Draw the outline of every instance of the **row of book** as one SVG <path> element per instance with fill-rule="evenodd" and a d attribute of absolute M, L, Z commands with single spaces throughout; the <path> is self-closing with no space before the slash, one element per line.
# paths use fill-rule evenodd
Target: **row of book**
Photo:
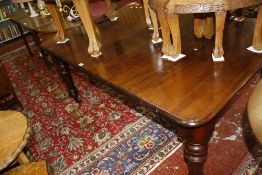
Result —
<path fill-rule="evenodd" d="M 1 7 L 0 10 L 0 22 L 7 19 L 8 17 L 9 16 L 16 12 L 17 10 L 18 8 L 19 10 L 19 5 L 17 4 L 10 4 L 9 6 Z"/>
<path fill-rule="evenodd" d="M 17 25 L 13 24 L 15 25 L 10 25 L 4 28 L 1 28 L 0 31 L 0 43 L 2 43 L 6 41 L 10 40 L 17 37 L 21 35 L 20 31 L 18 29 Z M 23 27 L 22 26 L 23 33 L 25 33 L 28 31 Z"/>

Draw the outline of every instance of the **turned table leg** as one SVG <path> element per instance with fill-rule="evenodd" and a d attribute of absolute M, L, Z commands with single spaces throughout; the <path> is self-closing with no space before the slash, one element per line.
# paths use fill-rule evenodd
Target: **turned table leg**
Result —
<path fill-rule="evenodd" d="M 215 121 L 212 121 L 207 124 L 206 125 L 194 128 L 185 127 L 183 126 L 179 126 L 179 133 L 184 139 L 184 156 L 188 166 L 189 171 L 189 175 L 203 175 L 204 173 L 204 165 L 207 158 L 208 152 L 208 143 L 211 137 L 214 130 Z"/>
<path fill-rule="evenodd" d="M 224 55 L 223 46 L 223 34 L 225 21 L 226 15 L 226 11 L 220 11 L 216 12 L 216 29 L 215 44 L 214 53 L 213 51 L 214 57 L 219 58 L 223 56 Z"/>
<path fill-rule="evenodd" d="M 252 44 L 255 49 L 258 50 L 262 50 L 262 4 L 261 6 L 260 4 L 259 9 L 256 21 L 254 32 L 253 40 L 253 44 Z"/>
<path fill-rule="evenodd" d="M 87 33 L 89 41 L 88 52 L 92 57 L 97 57 L 101 55 L 101 45 L 97 38 L 98 38 L 96 34 L 95 28 L 90 10 L 90 6 L 88 1 L 86 0 L 73 0 L 73 4 L 75 5 L 76 9 L 77 10 L 82 21 L 85 29 Z"/>
<path fill-rule="evenodd" d="M 55 58 L 54 60 L 56 64 L 56 66 L 61 77 L 66 86 L 67 86 L 69 95 L 71 97 L 78 103 L 82 102 L 81 101 L 78 97 L 79 93 L 75 85 L 74 84 L 71 74 L 69 66 L 64 62 Z"/>

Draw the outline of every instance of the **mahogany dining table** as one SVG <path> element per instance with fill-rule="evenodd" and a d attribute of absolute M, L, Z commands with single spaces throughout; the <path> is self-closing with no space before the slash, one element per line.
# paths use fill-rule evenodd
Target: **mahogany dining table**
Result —
<path fill-rule="evenodd" d="M 78 26 L 66 31 L 66 35 L 71 40 L 63 45 L 57 43 L 52 39 L 42 42 L 40 46 L 43 51 L 53 57 L 58 63 L 59 71 L 70 92 L 69 95 L 79 102 L 77 88 L 74 83 L 70 71 L 71 68 L 75 69 L 88 75 L 90 80 L 96 79 L 105 83 L 135 100 L 139 101 L 149 108 L 162 115 L 177 127 L 180 135 L 184 138 L 184 153 L 185 159 L 188 165 L 190 175 L 199 175 L 204 174 L 204 166 L 205 162 L 208 157 L 208 143 L 214 130 L 214 127 L 220 113 L 232 98 L 250 78 L 260 70 L 262 65 L 262 55 L 249 52 L 246 48 L 251 45 L 255 19 L 247 19 L 241 23 L 232 21 L 228 21 L 225 27 L 224 38 L 224 45 L 225 55 L 227 58 L 225 62 L 213 62 L 209 55 L 212 53 L 213 44 L 213 40 L 199 39 L 195 38 L 193 30 L 193 15 L 181 15 L 180 20 L 181 36 L 183 39 L 183 53 L 187 54 L 186 58 L 176 62 L 172 62 L 161 58 L 161 44 L 153 44 L 151 41 L 151 34 L 144 19 L 144 12 L 141 3 L 135 3 L 133 2 L 118 10 L 119 18 L 116 22 L 105 22 L 97 25 L 99 35 L 102 46 L 103 55 L 97 58 L 91 57 L 88 52 L 88 38 L 82 25 Z"/>

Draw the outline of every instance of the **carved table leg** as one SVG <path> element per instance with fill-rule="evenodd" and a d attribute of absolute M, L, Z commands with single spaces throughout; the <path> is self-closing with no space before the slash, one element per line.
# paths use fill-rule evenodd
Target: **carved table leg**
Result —
<path fill-rule="evenodd" d="M 75 85 L 74 84 L 70 71 L 69 66 L 64 62 L 55 58 L 54 60 L 56 64 L 58 71 L 63 81 L 67 87 L 68 89 L 69 96 L 73 98 L 77 103 L 80 103 L 81 101 L 78 97 L 79 92 L 78 91 Z"/>
<path fill-rule="evenodd" d="M 225 21 L 226 15 L 226 11 L 219 11 L 217 12 L 216 13 L 216 30 L 215 43 L 214 54 L 213 52 L 214 56 L 214 57 L 218 58 L 223 56 L 224 53 L 223 48 L 223 34 Z"/>
<path fill-rule="evenodd" d="M 61 42 L 65 42 L 66 39 L 65 38 L 64 28 L 61 15 L 56 6 L 52 4 L 46 4 L 47 7 L 53 18 L 55 24 L 57 28 L 57 33 L 55 37 L 57 41 Z"/>
<path fill-rule="evenodd" d="M 105 0 L 106 8 L 106 15 L 111 21 L 115 21 L 117 18 L 117 12 L 114 7 L 111 0 Z"/>
<path fill-rule="evenodd" d="M 253 44 L 252 44 L 255 49 L 258 50 L 262 50 L 262 5 L 260 5 L 255 26 L 253 40 Z"/>
<path fill-rule="evenodd" d="M 167 19 L 170 30 L 171 30 L 172 38 L 173 43 L 171 49 L 170 47 L 169 54 L 170 56 L 175 58 L 176 57 L 180 54 L 181 54 L 181 41 L 180 30 L 179 19 L 178 14 L 170 13 L 168 13 Z"/>
<path fill-rule="evenodd" d="M 151 17 L 153 25 L 153 29 L 154 31 L 152 36 L 152 40 L 156 42 L 159 40 L 159 30 L 157 18 L 156 13 L 151 9 L 152 8 L 148 6 L 149 13 Z"/>
<path fill-rule="evenodd" d="M 143 0 L 144 9 L 145 13 L 146 22 L 149 28 L 153 28 L 150 16 L 149 7 L 150 9 L 148 2 L 148 0 Z"/>
<path fill-rule="evenodd" d="M 101 45 L 99 41 L 98 41 L 96 33 L 95 28 L 90 10 L 90 6 L 88 1 L 86 0 L 73 0 L 73 2 L 76 8 L 83 23 L 85 29 L 87 33 L 89 41 L 88 52 L 92 57 L 97 57 L 101 55 L 101 49 L 100 51 Z"/>
<path fill-rule="evenodd" d="M 191 128 L 182 126 L 179 126 L 179 133 L 184 139 L 184 156 L 188 166 L 189 171 L 189 175 L 203 175 L 204 173 L 204 165 L 207 158 L 208 152 L 208 143 L 211 137 L 214 130 L 215 121 L 211 121 L 211 122 L 203 126 L 195 128 Z"/>

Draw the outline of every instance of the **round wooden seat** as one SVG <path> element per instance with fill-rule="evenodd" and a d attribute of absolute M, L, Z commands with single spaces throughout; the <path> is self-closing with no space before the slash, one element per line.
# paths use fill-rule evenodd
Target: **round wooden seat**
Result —
<path fill-rule="evenodd" d="M 260 81 L 253 92 L 249 100 L 247 110 L 248 114 L 248 118 L 252 129 L 260 143 L 262 143 L 262 81 Z"/>
<path fill-rule="evenodd" d="M 28 127 L 26 118 L 22 113 L 14 111 L 9 110 L 7 111 L 0 111 L 0 170 L 1 170 L 6 167 L 13 161 L 14 161 L 17 157 L 22 151 L 22 150 L 26 144 L 29 137 L 30 128 Z M 23 153 L 23 156 L 19 156 L 20 160 L 22 159 L 26 160 L 25 163 L 28 161 L 24 155 Z"/>

